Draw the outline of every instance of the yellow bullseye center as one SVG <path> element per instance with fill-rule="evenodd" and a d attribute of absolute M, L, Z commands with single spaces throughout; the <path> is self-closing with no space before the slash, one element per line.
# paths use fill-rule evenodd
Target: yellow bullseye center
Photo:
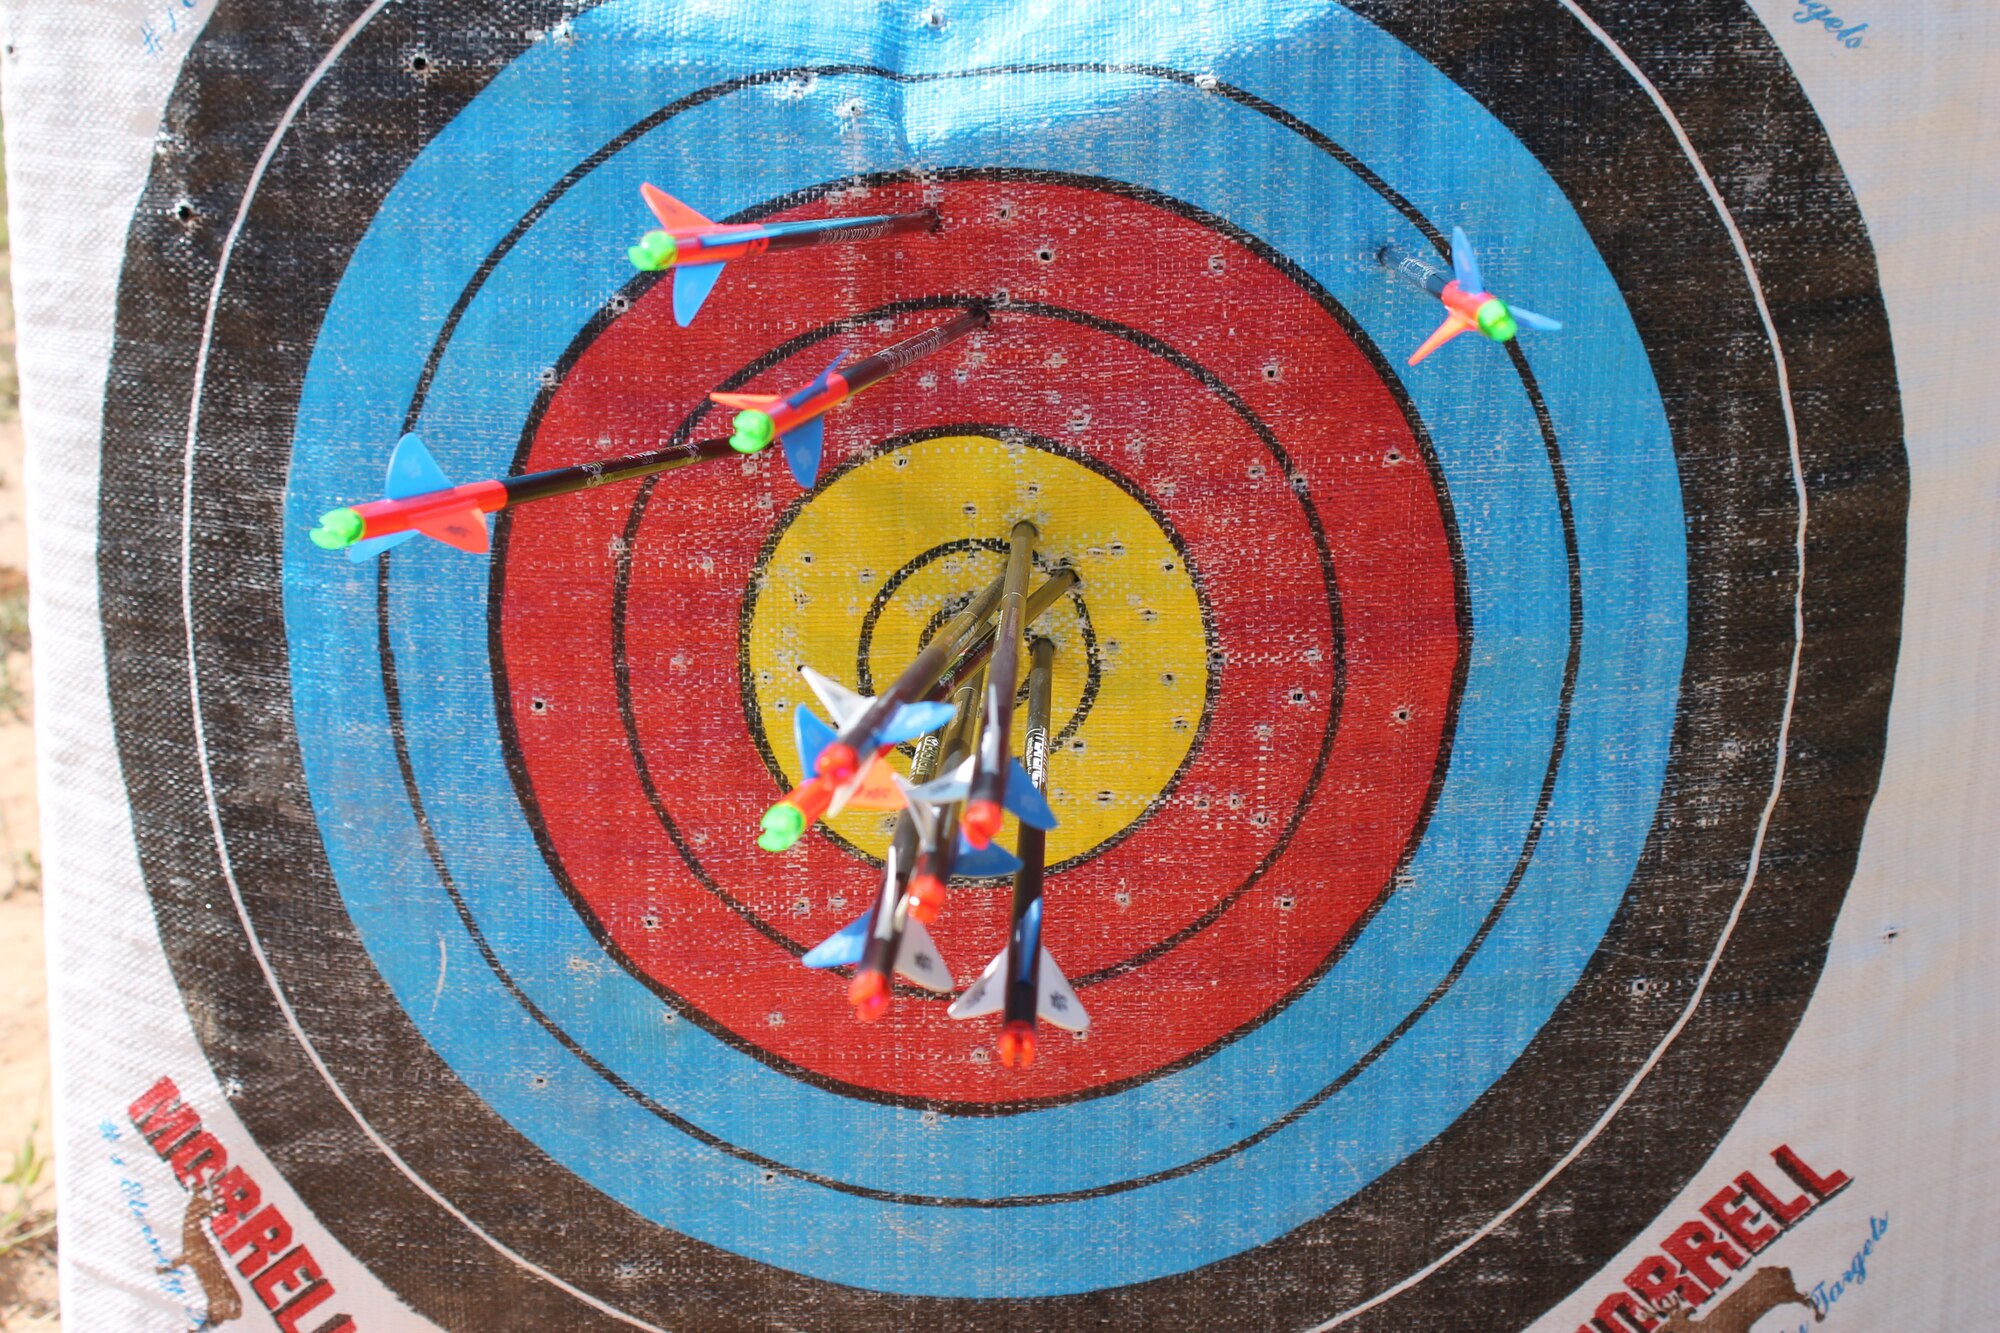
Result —
<path fill-rule="evenodd" d="M 840 475 L 802 505 L 771 553 L 752 612 L 747 645 L 755 709 L 789 788 L 805 776 L 793 745 L 793 713 L 802 702 L 825 716 L 796 672 L 806 664 L 854 689 L 863 627 L 874 612 L 866 665 L 877 690 L 895 678 L 944 619 L 1004 570 L 1006 534 L 1024 517 L 1041 529 L 1033 588 L 1064 561 L 1081 575 L 1079 588 L 1029 627 L 1055 643 L 1049 797 L 1061 825 L 1048 839 L 1051 864 L 1084 854 L 1120 833 L 1160 797 L 1187 756 L 1200 726 L 1209 686 L 1202 610 L 1187 563 L 1152 513 L 1117 482 L 1078 461 L 1025 443 L 980 434 L 922 440 L 877 455 Z M 885 854 L 894 818 L 851 810 L 829 821 L 830 830 L 875 857 Z M 1024 701 L 1014 717 L 1013 749 L 1022 754 L 1026 724 Z M 1000 840 L 1011 848 L 1015 834 L 1011 818 Z"/>

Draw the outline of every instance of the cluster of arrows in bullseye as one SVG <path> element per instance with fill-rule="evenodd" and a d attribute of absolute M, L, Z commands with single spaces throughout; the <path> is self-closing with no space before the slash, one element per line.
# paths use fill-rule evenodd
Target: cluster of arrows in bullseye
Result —
<path fill-rule="evenodd" d="M 853 968 L 847 991 L 857 1017 L 873 1021 L 887 1010 L 898 976 L 932 992 L 951 992 L 953 981 L 927 929 L 944 908 L 952 878 L 1014 875 L 1013 911 L 1006 945 L 948 1010 L 954 1019 L 1002 1014 L 999 1050 L 1004 1065 L 1025 1067 L 1033 1061 L 1038 1020 L 1081 1032 L 1089 1017 L 1042 940 L 1045 834 L 1057 824 L 1046 798 L 1053 641 L 1043 636 L 1026 643 L 1026 630 L 1079 581 L 1066 565 L 1029 590 L 1037 529 L 1025 520 L 1012 528 L 1004 575 L 978 592 L 881 695 L 867 699 L 808 667 L 801 674 L 832 722 L 801 705 L 793 722 L 803 781 L 764 813 L 757 843 L 769 852 L 787 851 L 817 822 L 846 808 L 898 812 L 880 888 L 861 917 L 804 955 L 809 968 Z M 390 457 L 383 498 L 327 511 L 309 535 L 316 544 L 360 562 L 420 534 L 476 554 L 490 549 L 486 515 L 514 506 L 780 445 L 793 478 L 807 490 L 816 484 L 824 453 L 824 414 L 889 376 L 992 323 L 988 305 L 976 300 L 940 324 L 856 361 L 843 350 L 804 386 L 786 395 L 718 389 L 708 399 L 733 413 L 728 436 L 677 441 L 660 449 L 551 470 L 453 485 L 416 433 L 404 434 Z M 647 183 L 640 194 L 660 224 L 626 252 L 636 270 L 671 273 L 673 317 L 684 328 L 698 315 L 729 262 L 768 253 L 942 230 L 936 210 L 779 223 L 717 223 Z M 1563 325 L 1488 293 L 1469 240 L 1453 229 L 1449 275 L 1426 260 L 1385 245 L 1375 255 L 1381 265 L 1444 303 L 1446 319 L 1408 360 L 1412 367 L 1464 332 L 1510 342 L 1520 326 L 1557 331 Z M 1024 645 L 1030 658 L 1024 763 L 1013 754 L 1012 730 Z M 993 842 L 1009 811 L 1021 821 L 1013 853 Z M 890 766 L 890 753 L 915 742 L 908 778 Z"/>
<path fill-rule="evenodd" d="M 948 1010 L 955 1019 L 1002 1012 L 1001 1062 L 1024 1067 L 1033 1061 L 1038 1018 L 1081 1032 L 1089 1017 L 1041 939 L 1045 834 L 1057 824 L 1045 797 L 1054 642 L 1038 637 L 1031 648 L 1024 764 L 1013 753 L 1011 735 L 1025 628 L 1077 583 L 1074 570 L 1062 567 L 1031 594 L 1028 589 L 1037 529 L 1024 520 L 1011 531 L 1003 577 L 977 593 L 879 696 L 867 700 L 807 667 L 801 674 L 837 724 L 830 727 L 802 705 L 794 716 L 800 763 L 811 776 L 765 813 L 761 847 L 785 851 L 818 819 L 846 808 L 899 811 L 879 890 L 860 918 L 803 956 L 809 968 L 854 967 L 848 995 L 858 1017 L 869 1022 L 887 1010 L 895 975 L 931 991 L 950 992 L 952 978 L 926 928 L 941 913 L 951 879 L 1014 873 L 1015 892 L 1009 940 L 982 975 Z M 888 755 L 898 744 L 920 738 L 907 780 L 888 766 Z M 1020 835 L 1014 855 L 993 842 L 1008 812 L 1020 819 Z"/>

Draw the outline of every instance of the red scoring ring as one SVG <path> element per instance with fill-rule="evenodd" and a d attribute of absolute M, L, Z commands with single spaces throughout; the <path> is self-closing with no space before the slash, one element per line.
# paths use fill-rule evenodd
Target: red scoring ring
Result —
<path fill-rule="evenodd" d="M 1078 446 L 1125 477 L 1186 542 L 1224 659 L 1206 735 L 1172 795 L 1136 835 L 1050 880 L 1046 941 L 1073 979 L 1110 973 L 1081 991 L 1097 1036 L 1086 1045 L 1058 1036 L 1026 1072 L 973 1058 L 995 1040 L 989 1022 L 951 1023 L 937 1001 L 900 999 L 881 1023 L 854 1023 L 841 978 L 808 972 L 772 935 L 809 946 L 859 912 L 876 873 L 817 835 L 783 858 L 753 848 L 758 815 L 778 793 L 749 732 L 739 683 L 741 606 L 772 523 L 798 492 L 772 454 L 668 474 L 642 513 L 631 549 L 625 632 L 633 718 L 649 777 L 676 826 L 679 848 L 650 806 L 630 749 L 611 656 L 616 572 L 636 488 L 623 485 L 522 509 L 512 516 L 500 634 L 516 735 L 542 823 L 576 897 L 635 970 L 736 1040 L 809 1077 L 873 1096 L 982 1104 L 1071 1096 L 1143 1076 L 1228 1038 L 1308 980 L 1386 888 L 1423 810 L 1439 754 L 1460 647 L 1450 538 L 1417 443 L 1394 396 L 1337 320 L 1252 248 L 1157 204 L 1071 184 L 966 179 L 943 189 L 944 238 L 897 238 L 893 264 L 864 247 L 768 255 L 731 270 L 692 329 L 671 324 L 669 284 L 660 283 L 589 347 L 549 403 L 523 467 L 536 470 L 653 446 L 699 405 L 707 390 L 798 331 L 914 295 L 1007 290 L 1015 304 L 976 348 L 961 344 L 841 408 L 828 420 L 828 471 L 873 441 L 953 422 L 1003 423 Z M 1159 339 L 1212 374 L 1278 437 L 1318 518 L 1338 575 L 1346 686 L 1333 751 L 1313 781 L 1334 700 L 1336 637 L 1309 518 L 1267 445 L 1219 393 L 1114 326 Z M 959 895 L 933 932 L 958 974 L 972 975 L 1005 940 L 1005 894 Z M 752 381 L 752 389 L 789 390 L 818 370 L 835 347 L 815 345 Z M 835 343 L 869 351 L 945 317 L 918 310 Z M 914 184 L 840 202 L 839 212 L 902 210 L 924 202 Z M 767 925 L 755 929 L 697 877 L 689 863 Z M 1259 875 L 1310 787 L 1311 800 L 1283 852 Z M 1041 302 L 1089 313 L 1075 320 L 1020 312 Z M 1235 893 L 1217 917 L 1162 953 L 1157 942 L 1193 928 Z M 826 216 L 822 201 L 780 216 Z"/>

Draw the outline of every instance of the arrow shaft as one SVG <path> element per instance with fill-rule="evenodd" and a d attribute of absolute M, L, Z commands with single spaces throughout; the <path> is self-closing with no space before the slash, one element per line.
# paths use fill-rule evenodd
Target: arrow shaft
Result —
<path fill-rule="evenodd" d="M 892 842 L 889 856 L 885 860 L 882 884 L 871 911 L 862 956 L 856 970 L 877 972 L 888 978 L 892 976 L 908 918 L 900 900 L 909 875 L 909 861 Z"/>
<path fill-rule="evenodd" d="M 836 741 L 860 752 L 871 737 L 885 725 L 900 706 L 915 701 L 936 682 L 953 659 L 963 653 L 991 615 L 1004 590 L 1004 576 L 988 585 L 955 617 L 931 639 L 899 676 L 876 698 L 864 712 L 836 736 Z"/>
<path fill-rule="evenodd" d="M 968 679 L 952 693 L 952 701 L 957 711 L 951 723 L 941 732 L 927 738 L 912 761 L 912 781 L 917 784 L 919 764 L 925 764 L 925 779 L 960 762 L 969 751 L 968 736 L 977 728 L 981 695 L 978 678 Z M 917 867 L 917 873 L 933 876 L 941 884 L 950 884 L 956 859 L 959 806 L 955 803 L 939 807 L 934 813 L 929 847 Z"/>
<path fill-rule="evenodd" d="M 839 373 L 848 386 L 848 396 L 859 393 L 894 373 L 989 325 L 991 317 L 984 305 L 977 305 L 945 322 L 850 364 Z"/>
<path fill-rule="evenodd" d="M 725 439 L 683 442 L 666 448 L 598 462 L 472 483 L 403 498 L 383 499 L 351 506 L 363 521 L 362 540 L 411 530 L 434 516 L 472 509 L 482 513 L 496 512 L 510 506 L 667 471 L 704 460 L 735 456 Z"/>
<path fill-rule="evenodd" d="M 926 702 L 950 698 L 961 682 L 971 680 L 990 658 L 994 647 L 997 627 L 990 624 L 984 627 L 960 656 L 938 677 L 937 681 L 922 697 Z M 1023 624 L 1032 625 L 1079 582 L 1079 577 L 1072 567 L 1064 566 L 1057 570 L 1028 597 Z"/>
<path fill-rule="evenodd" d="M 758 254 L 867 241 L 893 235 L 936 230 L 940 220 L 934 209 L 904 214 L 825 219 L 791 223 L 727 225 L 685 232 L 673 232 L 677 265 L 725 262 Z"/>
<path fill-rule="evenodd" d="M 1034 1023 L 1038 1006 L 1046 835 L 1043 830 L 1022 822 L 1015 853 L 1022 863 L 1013 880 L 1012 921 L 1003 1018 L 1006 1023 Z M 1036 638 L 1032 648 L 1025 744 L 1028 770 L 1038 789 L 1046 791 L 1054 644 L 1046 638 Z"/>
<path fill-rule="evenodd" d="M 647 476 L 702 462 L 736 456 L 725 437 L 705 440 L 685 441 L 657 450 L 606 460 L 501 479 L 509 506 Z"/>
<path fill-rule="evenodd" d="M 1443 299 L 1445 287 L 1453 281 L 1453 275 L 1394 245 L 1385 245 L 1376 252 L 1378 262 L 1402 279 L 1433 296 Z"/>
<path fill-rule="evenodd" d="M 838 369 L 828 371 L 791 395 L 773 396 L 735 392 L 710 395 L 722 405 L 753 410 L 767 423 L 756 442 L 737 445 L 745 452 L 753 452 L 775 437 L 782 437 L 906 366 L 989 324 L 987 309 L 980 304 L 937 326 Z"/>
<path fill-rule="evenodd" d="M 960 730 L 966 703 L 954 701 L 960 711 L 941 731 L 928 734 L 917 742 L 910 766 L 909 780 L 912 786 L 921 786 L 937 775 L 947 757 L 946 747 L 951 737 Z M 899 813 L 892 837 L 892 845 L 901 864 L 913 867 L 913 872 L 921 872 L 926 866 L 920 863 L 921 839 L 915 811 L 907 804 Z"/>
<path fill-rule="evenodd" d="M 919 696 L 923 702 L 951 699 L 960 710 L 952 725 L 918 741 L 917 757 L 922 758 L 928 749 L 940 758 L 928 772 L 933 776 L 960 760 L 972 748 L 966 738 L 977 728 L 978 709 L 968 707 L 967 699 L 977 700 L 980 692 L 979 673 L 993 652 L 995 628 L 990 622 L 981 626 L 974 620 L 976 630 L 948 668 Z M 801 831 L 824 817 L 840 784 L 828 776 L 815 776 L 795 787 L 780 800 L 801 812 Z M 1044 582 L 1028 599 L 1024 621 L 1031 624 L 1080 582 L 1076 572 L 1066 565 Z M 943 819 L 943 834 L 952 842 L 939 871 L 934 863 L 930 868 L 946 881 L 956 853 L 957 816 Z M 856 751 L 861 766 L 891 747 Z M 933 639 L 934 643 L 951 637 L 951 625 Z"/>
<path fill-rule="evenodd" d="M 1008 561 L 985 692 L 985 726 L 978 749 L 978 758 L 967 799 L 968 807 L 982 802 L 998 805 L 1003 799 L 1011 752 L 1011 726 L 1019 674 L 1019 656 L 1024 625 L 1026 585 L 1031 567 L 1033 549 L 1038 533 L 1034 525 L 1024 520 L 1016 524 L 1010 535 Z"/>

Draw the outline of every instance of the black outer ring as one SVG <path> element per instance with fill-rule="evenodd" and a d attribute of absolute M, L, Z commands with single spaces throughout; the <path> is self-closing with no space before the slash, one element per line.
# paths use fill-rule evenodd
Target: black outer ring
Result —
<path fill-rule="evenodd" d="M 306 355 L 343 260 L 406 161 L 523 46 L 572 7 L 515 0 L 503 6 L 388 9 L 359 34 L 281 147 L 248 218 L 217 313 L 193 498 L 196 655 L 210 688 L 202 720 L 237 884 L 269 960 L 293 997 L 338 996 L 337 1012 L 298 1004 L 329 1067 L 369 1070 L 346 1094 L 414 1170 L 500 1242 L 553 1264 L 571 1285 L 654 1322 L 726 1329 L 1158 1327 L 1196 1312 L 1211 1328 L 1270 1329 L 1311 1325 L 1389 1287 L 1508 1207 L 1574 1145 L 1679 1015 L 1738 897 L 1764 801 L 1791 664 L 1794 501 L 1775 376 L 1736 255 L 1666 124 L 1608 51 L 1549 0 L 1471 0 L 1446 12 L 1411 0 L 1354 0 L 1354 7 L 1429 58 L 1510 126 L 1565 189 L 1617 277 L 1650 353 L 1674 430 L 1689 518 L 1691 629 L 1680 716 L 1661 811 L 1624 905 L 1582 981 L 1508 1074 L 1447 1132 L 1345 1204 L 1274 1243 L 1185 1275 L 1066 1299 L 975 1302 L 886 1297 L 799 1278 L 661 1231 L 606 1203 L 505 1126 L 424 1047 L 366 962 L 326 870 L 291 728 L 279 585 L 283 457 Z M 1737 0 L 1690 0 L 1668 14 L 1608 9 L 1596 17 L 1675 108 L 1746 238 L 1788 358 L 1812 512 L 1805 627 L 1786 763 L 1755 886 L 1694 1016 L 1614 1121 L 1507 1225 L 1345 1329 L 1519 1328 L 1590 1276 L 1676 1194 L 1764 1079 L 1809 1002 L 1879 774 L 1900 622 L 1908 478 L 1887 321 L 1866 233 L 1828 142 L 1767 33 Z M 127 250 L 104 422 L 99 571 L 114 721 L 141 860 L 168 956 L 215 1070 L 246 1088 L 235 1109 L 277 1167 L 354 1254 L 445 1327 L 627 1327 L 482 1243 L 380 1155 L 295 1042 L 231 906 L 203 799 L 179 597 L 179 475 L 187 391 L 222 234 L 258 153 L 297 86 L 365 6 L 357 0 L 284 16 L 250 0 L 223 0 L 185 63 Z M 1222 84 L 1209 90 L 1283 121 L 1287 113 Z M 423 78 L 404 71 L 401 53 L 421 43 L 433 59 Z M 346 205 L 326 208 L 331 163 Z"/>

